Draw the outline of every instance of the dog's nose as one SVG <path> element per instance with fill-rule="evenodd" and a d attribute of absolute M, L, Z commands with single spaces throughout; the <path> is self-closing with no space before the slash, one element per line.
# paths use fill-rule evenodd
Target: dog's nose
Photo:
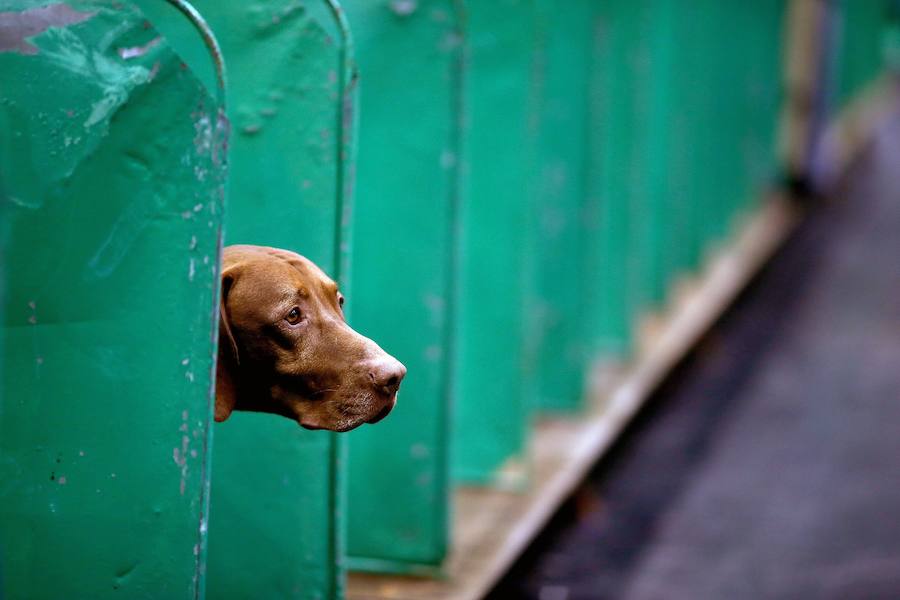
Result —
<path fill-rule="evenodd" d="M 370 366 L 369 376 L 374 385 L 378 388 L 383 389 L 389 394 L 395 393 L 398 389 L 402 380 L 406 374 L 407 370 L 405 366 L 397 360 L 387 355 L 385 358 L 379 359 Z"/>

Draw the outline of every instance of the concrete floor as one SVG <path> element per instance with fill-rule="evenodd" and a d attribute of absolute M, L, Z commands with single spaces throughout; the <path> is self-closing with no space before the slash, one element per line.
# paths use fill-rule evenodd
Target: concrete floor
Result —
<path fill-rule="evenodd" d="M 793 239 L 652 400 L 611 455 L 604 460 L 495 591 L 493 598 L 677 600 L 841 599 L 894 600 L 900 598 L 900 121 L 891 124 L 847 179 L 834 202 L 813 214 Z"/>

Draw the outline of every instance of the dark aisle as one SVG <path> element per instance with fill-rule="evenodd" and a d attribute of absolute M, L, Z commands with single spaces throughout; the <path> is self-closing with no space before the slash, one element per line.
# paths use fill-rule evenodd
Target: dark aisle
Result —
<path fill-rule="evenodd" d="M 677 600 L 841 599 L 894 600 L 900 598 L 900 122 L 894 122 L 852 174 L 837 202 L 816 213 L 654 398 L 624 438 L 495 591 L 493 598 Z"/>

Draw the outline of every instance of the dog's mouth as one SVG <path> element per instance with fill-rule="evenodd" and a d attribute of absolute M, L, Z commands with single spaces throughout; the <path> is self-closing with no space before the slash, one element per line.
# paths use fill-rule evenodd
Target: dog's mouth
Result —
<path fill-rule="evenodd" d="M 393 392 L 387 399 L 386 405 L 372 418 L 366 421 L 367 424 L 375 424 L 386 418 L 396 405 L 397 399 L 397 392 Z"/>
<path fill-rule="evenodd" d="M 363 414 L 356 413 L 354 416 L 353 411 L 349 411 L 341 417 L 330 419 L 319 414 L 300 414 L 295 417 L 297 422 L 302 428 L 313 431 L 320 430 L 328 430 L 338 432 L 345 432 L 356 428 L 363 424 L 376 424 L 388 416 L 396 404 L 396 393 L 391 395 L 386 404 L 376 413 L 367 419 Z"/>
<path fill-rule="evenodd" d="M 380 411 L 372 418 L 365 423 L 369 424 L 375 424 L 386 418 L 393 408 L 393 402 L 386 406 Z"/>

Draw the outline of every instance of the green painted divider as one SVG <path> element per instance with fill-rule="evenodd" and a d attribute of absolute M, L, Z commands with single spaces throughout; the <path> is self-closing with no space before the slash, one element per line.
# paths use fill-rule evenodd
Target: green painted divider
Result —
<path fill-rule="evenodd" d="M 79 0 L 63 4 L 21 0 L 0 2 L 0 28 L 4 31 L 0 62 L 0 176 L 9 245 L 5 258 L 2 394 L 0 409 L 0 596 L 11 598 L 195 598 L 203 596 L 213 382 L 212 377 L 224 163 L 224 129 L 219 127 L 218 103 L 131 3 Z"/>
<path fill-rule="evenodd" d="M 534 285 L 528 287 L 533 294 L 528 303 L 528 331 L 527 338 L 528 392 L 532 403 L 541 410 L 576 410 L 581 404 L 587 357 L 583 327 L 584 299 L 581 255 L 592 231 L 586 227 L 586 204 L 588 132 L 586 128 L 589 102 L 589 68 L 593 35 L 591 20 L 594 1 L 576 0 L 563 7 L 550 0 L 543 0 L 538 3 L 538 42 L 539 132 L 535 189 L 535 236 L 540 249 L 534 259 Z"/>
<path fill-rule="evenodd" d="M 406 572 L 435 570 L 443 559 L 448 545 L 449 477 L 450 364 L 452 351 L 455 222 L 457 213 L 462 41 L 460 6 L 455 0 L 427 0 L 409 4 L 349 0 L 345 5 L 359 59 L 359 150 L 354 204 L 353 291 L 347 302 L 353 309 L 352 323 L 405 363 L 408 369 L 395 411 L 375 428 L 363 428 L 348 434 L 347 487 L 348 491 L 347 542 L 348 562 L 352 568 Z"/>
<path fill-rule="evenodd" d="M 280 1 L 254 5 L 236 1 L 201 0 L 194 3 L 219 38 L 228 68 L 228 113 L 232 129 L 225 243 L 270 245 L 295 251 L 313 260 L 330 275 L 338 278 L 350 298 L 346 275 L 349 252 L 349 197 L 352 119 L 351 45 L 340 7 L 326 0 Z M 234 413 L 228 421 L 215 425 L 208 572 L 210 597 L 340 598 L 343 586 L 341 536 L 342 502 L 338 465 L 342 450 L 339 435 L 306 431 L 286 419 L 268 414 Z M 186 38 L 180 24 L 158 14 L 167 36 L 182 50 L 192 68 L 206 78 L 212 77 L 208 62 Z M 144 0 L 148 12 L 162 13 L 158 1 Z"/>
<path fill-rule="evenodd" d="M 776 179 L 775 139 L 781 105 L 781 51 L 785 2 L 781 0 L 747 3 L 705 0 L 688 4 L 671 1 L 605 2 L 595 4 L 595 32 L 590 119 L 590 169 L 587 216 L 594 232 L 586 247 L 587 298 L 590 306 L 591 349 L 597 356 L 627 356 L 637 318 L 661 305 L 677 276 L 699 269 L 710 248 L 730 234 L 735 217 L 750 206 Z"/>
<path fill-rule="evenodd" d="M 686 200 L 675 176 L 675 164 L 670 160 L 676 141 L 685 134 L 677 129 L 685 127 L 682 111 L 676 109 L 673 100 L 673 91 L 680 75 L 674 67 L 684 42 L 675 38 L 675 21 L 678 3 L 670 0 L 658 2 L 648 27 L 650 39 L 649 60 L 652 77 L 648 93 L 650 106 L 647 117 L 647 131 L 652 132 L 646 146 L 646 174 L 647 206 L 651 209 L 640 228 L 649 250 L 643 253 L 643 265 L 639 287 L 641 306 L 648 310 L 658 310 L 665 302 L 677 271 L 677 249 L 685 240 L 683 208 Z"/>
<path fill-rule="evenodd" d="M 884 36 L 892 10 L 896 10 L 892 0 L 840 0 L 832 7 L 836 12 L 838 30 L 835 42 L 837 66 L 836 64 L 834 88 L 835 101 L 838 107 L 843 107 L 879 75 L 885 66 L 884 53 L 886 48 Z"/>
<path fill-rule="evenodd" d="M 694 54 L 687 57 L 686 71 L 694 74 L 690 81 L 675 81 L 676 88 L 691 86 L 690 90 L 677 90 L 676 108 L 691 114 L 685 144 L 691 144 L 696 152 L 688 165 L 693 204 L 693 242 L 689 265 L 696 269 L 731 232 L 737 216 L 756 203 L 774 183 L 778 175 L 776 160 L 776 138 L 783 99 L 781 73 L 783 32 L 786 4 L 783 0 L 766 0 L 749 5 L 737 2 L 723 3 L 706 0 L 693 5 L 696 15 L 692 22 L 676 24 L 676 43 L 691 36 Z M 677 61 L 672 67 L 681 72 Z M 734 30 L 728 34 L 723 34 L 730 27 Z M 730 52 L 720 52 L 726 46 Z"/>
<path fill-rule="evenodd" d="M 467 66 L 465 78 L 465 113 L 461 225 L 460 325 L 457 351 L 453 456 L 453 478 L 463 482 L 519 485 L 523 480 L 530 417 L 523 383 L 525 310 L 524 305 L 531 241 L 528 237 L 532 177 L 536 131 L 532 120 L 535 114 L 533 55 L 535 47 L 535 5 L 527 0 L 492 0 L 467 3 Z"/>
<path fill-rule="evenodd" d="M 350 42 L 338 6 L 324 0 L 282 1 L 254 5 L 236 1 L 202 0 L 194 3 L 218 35 L 229 71 L 228 94 L 232 137 L 225 244 L 247 243 L 281 247 L 307 256 L 333 277 L 343 278 L 349 220 L 345 169 L 350 151 Z M 338 598 L 343 594 L 340 554 L 339 438 L 332 433 L 303 431 L 297 424 L 270 414 L 238 413 L 215 427 L 210 515 L 209 592 L 212 598 L 245 597 Z"/>
<path fill-rule="evenodd" d="M 633 66 L 646 57 L 637 53 L 636 44 L 647 45 L 647 38 L 639 36 L 639 25 L 648 8 L 641 3 L 611 1 L 595 3 L 592 21 L 594 41 L 589 73 L 591 87 L 588 123 L 589 148 L 587 212 L 593 234 L 585 246 L 585 294 L 588 306 L 592 308 L 586 316 L 588 337 L 587 346 L 591 356 L 606 358 L 621 357 L 630 352 L 635 294 L 636 256 L 631 253 L 636 235 L 635 195 L 639 195 L 644 182 L 639 157 L 646 119 L 639 111 L 646 109 L 646 93 L 642 84 L 647 81 L 647 73 L 636 73 Z"/>

